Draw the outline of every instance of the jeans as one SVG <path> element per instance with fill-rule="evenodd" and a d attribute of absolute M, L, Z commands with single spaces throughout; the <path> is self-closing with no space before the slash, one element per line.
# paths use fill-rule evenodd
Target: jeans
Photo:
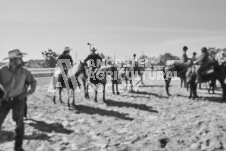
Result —
<path fill-rule="evenodd" d="M 2 126 L 2 125 L 6 117 L 10 110 L 11 108 L 12 110 L 12 118 L 15 122 L 16 123 L 15 136 L 15 148 L 19 148 L 22 147 L 24 135 L 24 123 L 23 118 L 24 116 L 25 100 L 24 98 L 13 98 L 13 100 L 2 100 L 1 104 L 0 105 L 0 131 Z"/>

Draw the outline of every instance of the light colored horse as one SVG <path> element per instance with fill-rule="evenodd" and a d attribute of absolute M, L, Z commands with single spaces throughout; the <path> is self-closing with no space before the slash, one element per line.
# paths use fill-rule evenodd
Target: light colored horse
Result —
<path fill-rule="evenodd" d="M 86 81 L 87 77 L 85 69 L 83 63 L 80 61 L 79 63 L 75 65 L 71 68 L 69 70 L 60 68 L 55 68 L 53 75 L 53 83 L 52 83 L 55 90 L 58 88 L 59 90 L 59 101 L 62 103 L 61 93 L 63 88 L 66 88 L 68 95 L 68 106 L 70 110 L 70 91 L 72 92 L 73 100 L 73 105 L 76 105 L 74 104 L 75 100 L 75 91 L 77 87 L 80 87 L 80 82 L 79 84 L 78 78 L 82 80 L 84 88 L 85 89 L 86 87 Z M 56 103 L 55 98 L 56 100 L 56 91 L 54 91 L 54 95 L 53 100 L 54 104 Z M 85 93 L 85 97 L 87 98 L 87 94 Z"/>

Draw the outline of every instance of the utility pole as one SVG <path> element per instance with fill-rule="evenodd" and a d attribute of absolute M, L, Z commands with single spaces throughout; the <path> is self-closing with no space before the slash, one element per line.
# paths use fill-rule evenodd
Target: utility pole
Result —
<path fill-rule="evenodd" d="M 91 51 L 92 47 L 91 47 L 93 44 L 88 43 L 86 44 L 90 46 L 90 53 L 91 55 Z"/>
<path fill-rule="evenodd" d="M 77 58 L 78 60 L 77 56 L 77 52 L 75 52 L 75 62 L 77 65 Z"/>

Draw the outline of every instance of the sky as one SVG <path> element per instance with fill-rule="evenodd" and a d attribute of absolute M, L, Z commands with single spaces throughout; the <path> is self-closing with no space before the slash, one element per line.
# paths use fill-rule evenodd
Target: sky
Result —
<path fill-rule="evenodd" d="M 83 60 L 90 53 L 90 47 L 86 44 L 91 42 L 98 52 L 118 58 L 131 57 L 135 53 L 139 56 L 143 53 L 148 56 L 158 56 L 167 52 L 171 53 L 180 57 L 182 53 L 182 48 L 185 44 L 188 48 L 188 55 L 191 55 L 195 51 L 200 55 L 200 49 L 204 46 L 209 47 L 226 48 L 226 21 L 225 17 L 226 11 L 225 7 L 226 5 L 226 0 L 19 0 L 0 0 L 0 62 L 8 56 L 8 51 L 17 48 L 28 54 L 24 59 L 25 61 L 31 59 L 43 59 L 41 52 L 50 49 L 58 53 L 62 53 L 64 47 L 68 46 L 73 49 L 70 53 L 74 60 L 76 52 L 79 59 Z"/>

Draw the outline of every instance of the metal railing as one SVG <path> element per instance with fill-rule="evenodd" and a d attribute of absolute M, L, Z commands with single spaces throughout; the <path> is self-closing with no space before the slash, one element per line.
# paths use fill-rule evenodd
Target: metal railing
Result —
<path fill-rule="evenodd" d="M 26 68 L 36 77 L 51 77 L 53 73 L 55 68 Z M 163 67 L 164 66 L 154 66 L 153 70 L 151 68 L 147 68 L 147 71 L 158 71 L 162 71 Z"/>

